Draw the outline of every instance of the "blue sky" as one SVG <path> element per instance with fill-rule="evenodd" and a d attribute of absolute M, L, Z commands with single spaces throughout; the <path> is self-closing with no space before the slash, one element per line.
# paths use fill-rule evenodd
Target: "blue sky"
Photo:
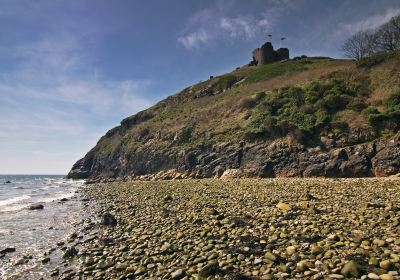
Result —
<path fill-rule="evenodd" d="M 0 174 L 66 174 L 74 162 L 83 156 L 107 130 L 117 125 L 121 119 L 153 105 L 159 100 L 209 76 L 227 72 L 250 61 L 251 51 L 265 41 L 268 33 L 274 34 L 273 38 L 286 37 L 285 45 L 291 49 L 291 56 L 303 54 L 342 57 L 339 49 L 345 38 L 358 31 L 378 26 L 400 12 L 400 0 L 223 0 L 219 1 L 169 0 L 117 0 L 113 1 L 97 0 L 0 0 Z"/>

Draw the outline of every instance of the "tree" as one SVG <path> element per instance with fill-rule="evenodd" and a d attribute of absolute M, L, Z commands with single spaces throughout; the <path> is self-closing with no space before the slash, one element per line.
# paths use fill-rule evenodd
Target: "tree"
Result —
<path fill-rule="evenodd" d="M 370 31 L 360 31 L 352 36 L 348 39 L 347 39 L 342 47 L 342 50 L 345 54 L 349 58 L 358 60 L 364 57 L 371 55 L 375 50 L 375 43 L 376 37 L 374 33 Z"/>
<path fill-rule="evenodd" d="M 392 51 L 396 51 L 400 50 L 400 15 L 391 18 L 391 20 L 384 24 L 377 30 L 376 35 L 376 47 L 377 45 L 379 51 L 383 52 Z"/>

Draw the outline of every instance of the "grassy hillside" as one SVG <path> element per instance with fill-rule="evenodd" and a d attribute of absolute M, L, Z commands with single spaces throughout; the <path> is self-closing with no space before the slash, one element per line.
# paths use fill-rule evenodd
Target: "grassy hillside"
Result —
<path fill-rule="evenodd" d="M 398 53 L 385 58 L 373 59 L 357 64 L 353 61 L 308 58 L 296 61 L 291 61 L 255 67 L 246 66 L 223 76 L 216 77 L 188 88 L 176 95 L 170 97 L 149 109 L 124 120 L 121 128 L 112 130 L 103 138 L 92 152 L 109 154 L 121 148 L 129 154 L 144 145 L 152 145 L 162 148 L 182 149 L 203 144 L 207 145 L 241 139 L 245 139 L 249 141 L 270 140 L 290 135 L 295 141 L 317 140 L 321 133 L 347 133 L 351 131 L 362 131 L 366 137 L 387 137 L 397 132 L 400 108 L 400 56 Z"/>
<path fill-rule="evenodd" d="M 273 171 L 259 171 L 263 174 L 285 174 L 284 176 L 301 176 L 304 171 L 308 174 L 320 173 L 334 175 L 330 170 L 339 168 L 342 176 L 351 176 L 356 165 L 362 166 L 357 174 L 364 176 L 371 174 L 372 158 L 378 150 L 364 147 L 366 158 L 360 158 L 353 146 L 374 141 L 389 139 L 398 133 L 400 122 L 400 53 L 389 53 L 364 59 L 358 62 L 325 58 L 304 58 L 260 66 L 245 66 L 228 73 L 191 86 L 148 109 L 123 120 L 121 125 L 110 130 L 85 157 L 74 166 L 74 179 L 90 176 L 113 177 L 152 173 L 168 169 L 176 169 L 201 177 L 215 176 L 222 170 L 246 166 L 253 162 L 261 169 L 267 159 L 274 160 Z M 390 174 L 396 173 L 398 163 L 390 151 L 374 167 L 381 173 L 388 168 Z M 348 147 L 348 152 L 354 155 L 347 164 L 337 162 L 330 166 L 327 161 L 336 159 L 333 150 Z M 321 162 L 316 149 L 315 155 L 307 154 L 308 148 L 316 148 L 326 153 Z M 256 152 L 246 152 L 254 146 L 264 145 L 263 156 Z M 317 171 L 305 171 L 310 164 Z M 247 161 L 243 162 L 242 157 L 247 153 Z M 284 147 L 291 148 L 298 149 L 290 151 Z"/>

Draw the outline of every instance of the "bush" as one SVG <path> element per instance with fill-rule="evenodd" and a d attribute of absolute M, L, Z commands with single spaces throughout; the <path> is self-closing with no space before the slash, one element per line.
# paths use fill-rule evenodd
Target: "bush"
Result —
<path fill-rule="evenodd" d="M 355 110 L 353 111 L 361 112 L 364 108 L 365 110 L 366 106 L 364 102 L 362 100 L 358 99 L 353 99 L 347 104 L 346 108 L 350 110 Z"/>
<path fill-rule="evenodd" d="M 379 111 L 375 108 L 368 108 L 362 111 L 367 117 L 371 124 L 377 129 L 381 130 L 386 129 L 390 129 L 395 130 L 399 128 L 400 122 L 400 91 L 397 91 L 389 97 L 382 102 L 384 109 L 382 112 Z"/>
<path fill-rule="evenodd" d="M 362 108 L 356 101 L 356 91 L 348 85 L 342 80 L 334 80 L 314 82 L 304 87 L 295 86 L 287 87 L 268 93 L 260 104 L 253 110 L 253 115 L 249 118 L 248 129 L 248 133 L 258 135 L 265 134 L 272 131 L 275 133 L 288 133 L 297 130 L 301 131 L 309 135 L 326 126 L 329 125 L 330 121 L 335 113 L 346 108 L 349 105 Z M 265 123 L 268 118 L 268 125 Z"/>
<path fill-rule="evenodd" d="M 231 88 L 237 81 L 238 80 L 236 76 L 228 74 L 221 77 L 212 85 L 213 91 L 222 91 Z"/>
<path fill-rule="evenodd" d="M 382 63 L 387 60 L 391 58 L 395 55 L 395 52 L 387 52 L 385 53 L 380 53 L 376 54 L 366 57 L 364 57 L 360 59 L 356 62 L 357 67 L 369 68 L 377 65 Z"/>

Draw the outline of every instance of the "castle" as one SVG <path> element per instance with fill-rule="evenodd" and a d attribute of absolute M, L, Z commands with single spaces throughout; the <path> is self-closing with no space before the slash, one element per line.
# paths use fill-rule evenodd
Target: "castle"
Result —
<path fill-rule="evenodd" d="M 267 42 L 260 47 L 262 48 L 258 48 L 254 50 L 253 49 L 252 56 L 253 54 L 253 59 L 250 63 L 250 65 L 262 65 L 280 61 L 289 59 L 289 49 L 287 48 L 279 48 L 278 50 L 274 50 L 274 49 L 271 42 Z"/>

